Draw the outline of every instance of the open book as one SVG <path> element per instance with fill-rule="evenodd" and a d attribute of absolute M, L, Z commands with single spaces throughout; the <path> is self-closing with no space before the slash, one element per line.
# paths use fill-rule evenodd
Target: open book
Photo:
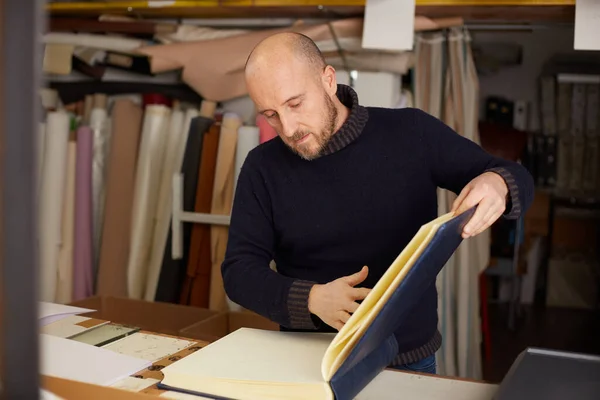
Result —
<path fill-rule="evenodd" d="M 238 330 L 163 369 L 164 378 L 158 386 L 165 389 L 191 393 L 211 398 L 244 400 L 249 399 L 352 399 L 396 357 L 399 348 L 393 333 L 400 327 L 406 315 L 430 285 L 435 285 L 436 276 L 462 241 L 461 231 L 476 209 L 472 208 L 457 216 L 447 213 L 422 226 L 370 292 L 338 334 L 266 331 L 244 328 Z"/>

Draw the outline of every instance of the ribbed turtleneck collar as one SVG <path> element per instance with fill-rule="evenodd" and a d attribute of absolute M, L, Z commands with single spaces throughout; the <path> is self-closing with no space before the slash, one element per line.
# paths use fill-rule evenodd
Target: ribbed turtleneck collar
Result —
<path fill-rule="evenodd" d="M 359 137 L 368 119 L 368 113 L 367 109 L 359 104 L 358 95 L 349 85 L 338 84 L 336 95 L 341 102 L 350 109 L 348 117 L 337 132 L 333 136 L 327 145 L 323 150 L 322 155 L 329 155 L 342 149 L 351 143 Z"/>

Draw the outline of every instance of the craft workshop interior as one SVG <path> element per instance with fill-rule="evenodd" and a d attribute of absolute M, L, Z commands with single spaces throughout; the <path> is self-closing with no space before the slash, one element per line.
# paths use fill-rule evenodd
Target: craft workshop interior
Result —
<path fill-rule="evenodd" d="M 7 399 L 203 399 L 450 399 L 473 400 L 597 398 L 600 385 L 600 0 L 167 0 L 5 0 L 0 3 L 0 122 L 0 285 L 0 394 Z M 274 258 L 263 266 L 264 282 L 246 282 L 254 295 L 231 283 L 240 299 L 261 295 L 255 310 L 229 298 L 222 274 L 234 221 L 268 221 L 236 234 L 236 244 L 262 256 L 264 240 L 258 232 L 283 230 L 290 235 L 270 238 L 270 245 L 292 246 L 290 240 L 311 241 L 280 221 L 311 224 L 319 235 L 338 229 L 312 220 L 291 200 L 295 169 L 278 186 L 252 171 L 249 156 L 274 151 L 281 132 L 252 97 L 246 80 L 249 54 L 266 38 L 282 32 L 298 32 L 314 42 L 340 87 L 349 87 L 366 110 L 418 108 L 492 156 L 516 163 L 530 175 L 532 188 L 511 186 L 506 198 L 513 210 L 522 190 L 530 192 L 530 204 L 513 218 L 502 216 L 480 234 L 457 241 L 451 220 L 413 229 L 397 251 L 398 257 L 339 333 L 289 332 L 262 310 L 283 306 L 268 296 L 290 289 L 288 309 L 310 307 L 300 299 L 302 287 L 290 285 Z M 439 342 L 435 348 L 435 373 L 395 369 L 381 363 L 396 332 L 413 325 L 404 316 L 424 299 L 418 295 L 435 285 Z M 447 216 L 458 193 L 436 188 L 437 216 Z M 413 157 L 401 148 L 369 156 L 381 171 L 398 157 Z M 393 241 L 384 231 L 394 224 L 375 216 L 367 229 Z M 409 203 L 355 190 L 372 199 L 372 206 Z M 261 82 L 269 96 L 286 82 Z M 350 213 L 342 217 L 346 226 L 363 229 Z M 297 254 L 303 261 L 324 259 L 319 248 L 316 254 Z M 319 199 L 330 189 L 322 185 L 307 198 Z M 389 123 L 389 137 L 406 132 Z M 343 248 L 349 244 L 329 241 L 320 246 Z M 397 168 L 398 182 L 409 182 L 402 168 Z M 262 294 L 275 279 L 280 286 Z M 410 182 L 403 198 L 420 182 Z"/>

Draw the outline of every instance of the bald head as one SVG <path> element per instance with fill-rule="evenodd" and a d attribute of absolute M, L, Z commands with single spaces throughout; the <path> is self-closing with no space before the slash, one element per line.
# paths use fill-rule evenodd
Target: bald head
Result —
<path fill-rule="evenodd" d="M 313 159 L 320 154 L 335 131 L 343 121 L 347 111 L 336 96 L 337 88 L 335 70 L 327 64 L 318 48 L 310 38 L 302 34 L 287 32 L 274 35 L 265 39 L 256 46 L 248 58 L 245 71 L 246 83 L 249 94 L 256 106 L 257 112 L 264 116 L 288 147 L 305 159 Z"/>
<path fill-rule="evenodd" d="M 326 66 L 325 59 L 312 39 L 305 35 L 294 32 L 285 32 L 270 36 L 259 43 L 250 54 L 246 63 L 246 72 L 247 76 L 252 74 L 258 68 L 263 69 L 280 68 L 291 62 L 299 62 L 308 67 L 316 74 L 321 73 Z"/>

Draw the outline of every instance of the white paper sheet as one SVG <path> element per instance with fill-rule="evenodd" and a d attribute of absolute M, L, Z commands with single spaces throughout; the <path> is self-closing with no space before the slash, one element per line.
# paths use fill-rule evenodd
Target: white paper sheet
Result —
<path fill-rule="evenodd" d="M 40 399 L 43 400 L 63 400 L 63 398 L 58 396 L 47 390 L 40 388 Z"/>
<path fill-rule="evenodd" d="M 401 79 L 401 75 L 387 72 L 377 72 L 357 71 L 353 87 L 357 94 L 360 100 L 362 105 L 366 106 L 392 108 L 400 102 L 402 85 Z"/>
<path fill-rule="evenodd" d="M 598 27 L 600 24 L 600 1 L 596 0 L 577 0 L 575 8 L 574 50 L 600 50 L 600 37 Z"/>
<path fill-rule="evenodd" d="M 109 386 L 126 377 L 141 371 L 151 365 L 149 361 L 121 354 L 105 349 L 81 343 L 73 340 L 40 334 L 41 347 L 40 356 L 40 374 L 105 386 Z"/>
<path fill-rule="evenodd" d="M 65 305 L 46 302 L 40 302 L 38 309 L 38 317 L 41 326 L 44 326 L 64 318 L 74 315 L 96 311 L 91 309 L 77 307 Z"/>
<path fill-rule="evenodd" d="M 367 0 L 365 8 L 363 29 L 362 46 L 365 49 L 373 49 L 399 51 L 408 50 L 412 50 L 413 46 L 415 11 L 415 0 Z"/>

